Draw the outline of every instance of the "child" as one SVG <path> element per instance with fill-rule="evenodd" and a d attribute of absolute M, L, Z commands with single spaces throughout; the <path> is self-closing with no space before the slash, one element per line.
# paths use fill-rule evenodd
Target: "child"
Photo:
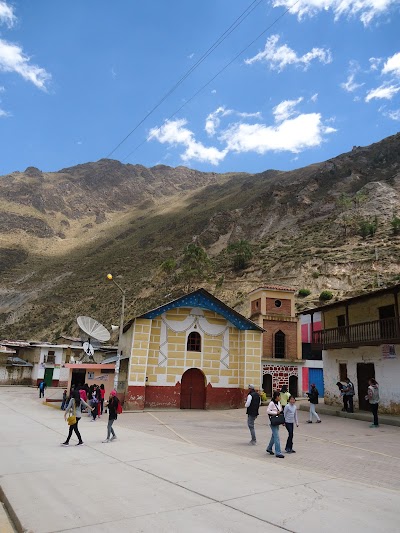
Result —
<path fill-rule="evenodd" d="M 62 399 L 61 410 L 65 410 L 65 409 L 67 402 L 67 390 L 65 389 L 63 393 Z"/>
<path fill-rule="evenodd" d="M 293 434 L 294 424 L 295 422 L 297 427 L 299 426 L 298 421 L 297 413 L 297 409 L 295 403 L 296 400 L 294 396 L 291 395 L 289 399 L 289 403 L 284 407 L 285 426 L 288 432 L 288 437 L 287 442 L 285 448 L 286 453 L 297 453 L 293 449 Z"/>

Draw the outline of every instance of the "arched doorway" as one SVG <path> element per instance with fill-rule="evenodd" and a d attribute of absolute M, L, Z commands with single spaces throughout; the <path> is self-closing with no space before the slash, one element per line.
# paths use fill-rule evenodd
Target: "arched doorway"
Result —
<path fill-rule="evenodd" d="M 181 385 L 180 408 L 183 409 L 204 409 L 206 397 L 205 378 L 203 372 L 196 368 L 191 368 L 182 375 Z"/>
<path fill-rule="evenodd" d="M 289 391 L 292 396 L 297 397 L 298 395 L 298 377 L 294 375 L 291 375 L 289 378 Z"/>
<path fill-rule="evenodd" d="M 262 387 L 268 398 L 271 398 L 272 396 L 272 375 L 270 374 L 266 374 L 263 376 L 263 380 Z"/>

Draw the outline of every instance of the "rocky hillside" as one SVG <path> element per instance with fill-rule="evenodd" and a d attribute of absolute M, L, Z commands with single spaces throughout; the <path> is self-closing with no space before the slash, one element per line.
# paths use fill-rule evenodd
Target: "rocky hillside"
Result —
<path fill-rule="evenodd" d="M 245 295 L 259 284 L 270 282 L 288 284 L 311 291 L 310 295 L 298 300 L 299 308 L 317 303 L 322 290 L 331 290 L 334 299 L 400 281 L 400 133 L 368 147 L 358 147 L 333 159 L 289 172 L 271 170 L 255 175 L 240 173 L 221 174 L 200 172 L 183 167 L 157 166 L 149 169 L 106 159 L 49 173 L 32 168 L 0 177 L 0 338 L 52 338 L 60 333 L 76 333 L 75 319 L 78 314 L 90 314 L 107 325 L 118 323 L 120 296 L 114 285 L 106 280 L 105 274 L 110 271 L 127 290 L 127 315 L 132 316 L 180 294 L 190 286 L 202 286 L 246 314 Z M 182 276 L 182 252 L 190 242 L 205 248 L 210 260 L 202 275 L 189 280 Z M 252 253 L 244 268 L 233 268 L 234 253 L 229 246 L 243 240 Z"/>

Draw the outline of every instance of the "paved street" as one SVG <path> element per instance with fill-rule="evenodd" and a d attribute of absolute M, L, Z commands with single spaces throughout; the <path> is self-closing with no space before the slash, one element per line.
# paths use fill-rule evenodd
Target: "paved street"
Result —
<path fill-rule="evenodd" d="M 381 531 L 398 531 L 398 509 L 400 505 L 400 428 L 391 426 L 371 430 L 365 422 L 326 416 L 321 424 L 305 424 L 307 413 L 300 411 L 300 426 L 295 432 L 295 454 L 280 460 L 265 453 L 265 444 L 269 437 L 264 406 L 257 422 L 258 447 L 248 447 L 249 436 L 244 410 L 226 411 L 156 411 L 141 413 L 123 413 L 116 423 L 117 441 L 104 445 L 106 418 L 92 424 L 86 416 L 79 424 L 85 447 L 60 447 L 68 430 L 60 410 L 42 404 L 35 389 L 0 387 L 0 420 L 2 431 L 0 462 L 0 487 L 20 522 L 21 528 L 34 533 L 55 532 L 156 532 L 243 532 L 251 529 L 268 532 L 288 531 L 297 532 L 323 531 L 337 533 L 338 528 L 359 532 L 375 529 Z M 281 431 L 281 439 L 284 445 L 286 430 Z M 58 394 L 50 390 L 49 395 Z"/>

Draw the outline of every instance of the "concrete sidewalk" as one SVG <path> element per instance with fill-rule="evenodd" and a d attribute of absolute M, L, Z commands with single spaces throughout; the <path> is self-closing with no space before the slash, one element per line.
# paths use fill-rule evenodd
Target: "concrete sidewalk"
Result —
<path fill-rule="evenodd" d="M 372 423 L 373 419 L 371 412 L 363 411 L 356 411 L 353 413 L 344 412 L 341 407 L 337 406 L 326 405 L 320 402 L 317 407 L 317 412 L 322 415 L 336 416 L 338 417 L 347 418 L 355 420 L 359 420 Z M 400 416 L 381 414 L 379 412 L 379 425 L 388 425 L 400 427 Z M 302 402 L 299 407 L 303 411 L 309 411 L 309 403 Z"/>
<path fill-rule="evenodd" d="M 67 427 L 61 411 L 47 407 L 27 389 L 1 388 L 0 393 L 0 423 L 3 430 L 0 445 L 0 485 L 16 517 L 18 530 L 36 533 L 74 532 L 78 533 L 127 532 L 187 533 L 239 532 L 257 530 L 269 533 L 284 531 L 307 533 L 311 531 L 336 532 L 344 526 L 355 533 L 373 529 L 381 531 L 396 531 L 398 527 L 398 509 L 400 505 L 400 492 L 371 484 L 361 484 L 323 473 L 292 467 L 289 455 L 283 460 L 265 454 L 262 448 L 245 446 L 246 451 L 253 451 L 255 457 L 241 456 L 186 442 L 178 434 L 174 440 L 123 427 L 124 416 L 131 417 L 133 426 L 143 415 L 122 415 L 115 425 L 118 441 L 102 445 L 106 429 L 105 419 L 91 424 L 85 416 L 79 423 L 85 446 L 64 448 L 59 445 L 66 437 Z M 210 415 L 211 423 L 192 427 L 217 438 L 219 433 L 218 418 L 225 417 L 228 425 L 233 423 L 223 412 Z M 340 448 L 340 454 L 354 453 L 354 448 Z M 247 428 L 243 427 L 243 439 L 248 440 Z M 183 413 L 188 418 L 193 413 Z"/>

